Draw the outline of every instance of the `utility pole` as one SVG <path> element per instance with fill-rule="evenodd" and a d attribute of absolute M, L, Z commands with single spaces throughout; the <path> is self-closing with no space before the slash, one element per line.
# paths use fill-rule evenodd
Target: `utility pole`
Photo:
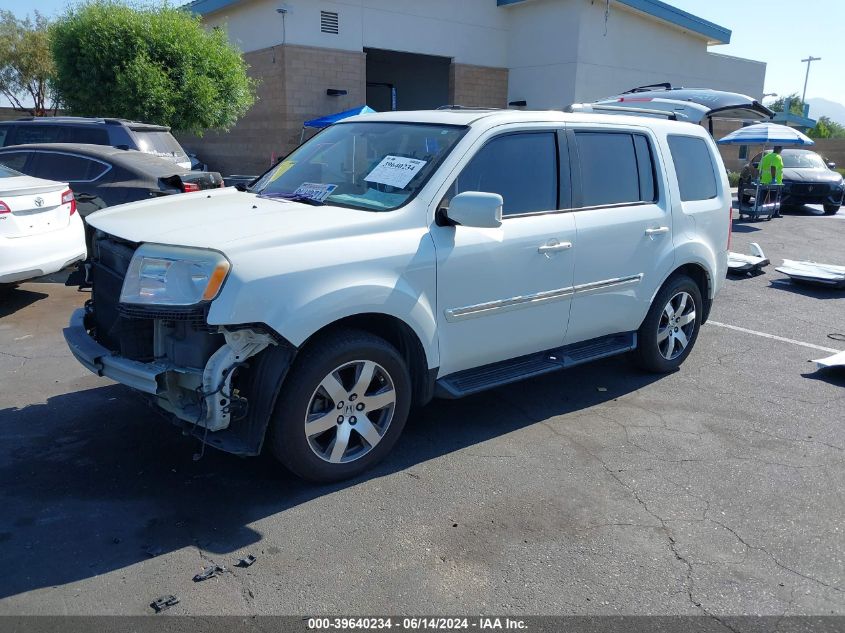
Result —
<path fill-rule="evenodd" d="M 807 72 L 806 70 L 804 89 L 802 97 L 802 107 L 806 100 L 806 95 L 810 66 L 813 61 L 818 61 L 822 58 L 810 56 L 806 59 L 800 61 L 807 64 Z"/>

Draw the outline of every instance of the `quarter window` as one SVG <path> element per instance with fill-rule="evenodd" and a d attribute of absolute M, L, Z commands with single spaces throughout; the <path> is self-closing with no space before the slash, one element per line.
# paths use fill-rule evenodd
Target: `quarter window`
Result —
<path fill-rule="evenodd" d="M 710 152 L 706 142 L 702 138 L 672 135 L 668 135 L 668 142 L 675 167 L 682 201 L 710 200 L 717 196 L 716 176 Z"/>
<path fill-rule="evenodd" d="M 29 152 L 5 152 L 0 154 L 0 163 L 6 167 L 22 173 L 29 156 Z"/>
<path fill-rule="evenodd" d="M 98 178 L 109 168 L 102 163 L 81 157 L 61 153 L 47 152 L 38 152 L 35 159 L 34 176 L 47 179 L 69 182 L 78 181 L 90 181 Z"/>
<path fill-rule="evenodd" d="M 644 135 L 610 132 L 576 132 L 576 141 L 579 159 L 582 194 L 582 205 L 586 207 L 643 202 L 652 202 L 656 200 L 655 176 L 651 151 L 649 143 Z"/>
<path fill-rule="evenodd" d="M 538 133 L 517 133 L 500 136 L 490 141 L 476 154 L 462 171 L 451 188 L 447 198 L 468 191 L 475 191 L 501 194 L 504 201 L 503 216 L 553 210 L 558 208 L 558 168 L 556 136 L 553 132 Z"/>

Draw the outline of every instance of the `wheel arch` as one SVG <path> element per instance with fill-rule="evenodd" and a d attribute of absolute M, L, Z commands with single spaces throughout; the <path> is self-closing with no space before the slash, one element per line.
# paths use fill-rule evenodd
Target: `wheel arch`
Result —
<path fill-rule="evenodd" d="M 346 328 L 364 331 L 382 338 L 395 347 L 405 361 L 410 374 L 413 391 L 413 404 L 423 405 L 432 399 L 434 391 L 434 382 L 437 372 L 436 368 L 430 369 L 425 347 L 416 331 L 402 319 L 390 314 L 375 312 L 352 314 L 327 324 L 314 332 L 304 341 L 303 346 L 311 344 L 322 338 L 327 334 L 338 329 Z"/>
<path fill-rule="evenodd" d="M 712 306 L 714 295 L 713 290 L 714 288 L 712 274 L 705 264 L 700 262 L 694 261 L 676 266 L 657 289 L 651 299 L 650 304 L 654 301 L 657 295 L 666 285 L 672 279 L 681 274 L 688 276 L 695 282 L 699 289 L 703 300 L 701 324 L 705 323 L 708 317 Z"/>

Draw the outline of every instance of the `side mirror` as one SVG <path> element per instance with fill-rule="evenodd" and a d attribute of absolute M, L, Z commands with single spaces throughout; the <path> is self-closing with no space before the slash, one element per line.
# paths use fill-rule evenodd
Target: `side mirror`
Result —
<path fill-rule="evenodd" d="M 832 170 L 836 169 L 836 163 L 831 161 L 832 162 L 827 162 L 827 167 Z"/>
<path fill-rule="evenodd" d="M 503 199 L 501 195 L 492 193 L 470 191 L 459 194 L 452 199 L 445 214 L 448 219 L 462 226 L 481 228 L 499 228 L 502 223 L 502 217 Z"/>

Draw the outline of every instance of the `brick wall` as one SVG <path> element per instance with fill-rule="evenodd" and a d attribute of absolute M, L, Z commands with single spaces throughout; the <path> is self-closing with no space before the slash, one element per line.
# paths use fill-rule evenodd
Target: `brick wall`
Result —
<path fill-rule="evenodd" d="M 508 81 L 508 69 L 502 68 L 485 67 L 453 63 L 450 68 L 449 86 L 450 102 L 454 104 L 473 107 L 492 107 L 503 108 L 507 107 Z"/>
<path fill-rule="evenodd" d="M 304 121 L 365 104 L 366 95 L 364 54 L 328 49 L 284 45 L 247 53 L 244 57 L 249 66 L 250 75 L 260 80 L 256 102 L 247 114 L 228 132 L 208 132 L 201 138 L 182 133 L 176 134 L 179 141 L 190 152 L 195 152 L 211 169 L 225 174 L 257 174 L 263 172 L 271 163 L 272 158 L 284 156 L 298 145 Z M 347 90 L 349 95 L 331 98 L 325 94 L 328 88 Z"/>

